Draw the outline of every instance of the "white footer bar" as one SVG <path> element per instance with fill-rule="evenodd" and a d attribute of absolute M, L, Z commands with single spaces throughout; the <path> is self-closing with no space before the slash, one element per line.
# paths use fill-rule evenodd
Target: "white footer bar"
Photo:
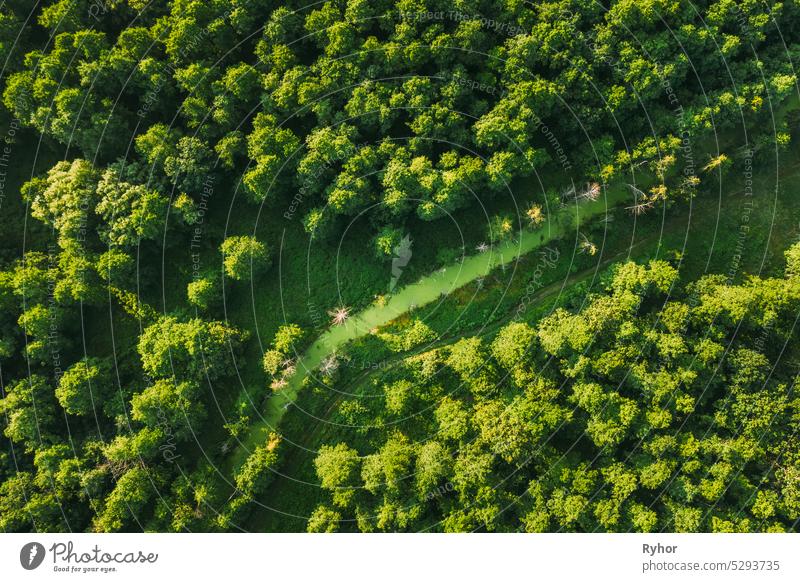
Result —
<path fill-rule="evenodd" d="M 795 534 L 543 534 L 385 534 L 381 535 L 349 534 L 318 535 L 304 534 L 1 534 L 0 539 L 0 579 L 5 580 L 163 580 L 192 576 L 200 580 L 229 579 L 233 576 L 256 576 L 258 580 L 290 580 L 334 582 L 456 580 L 460 582 L 506 580 L 643 580 L 800 580 L 800 538 Z"/>

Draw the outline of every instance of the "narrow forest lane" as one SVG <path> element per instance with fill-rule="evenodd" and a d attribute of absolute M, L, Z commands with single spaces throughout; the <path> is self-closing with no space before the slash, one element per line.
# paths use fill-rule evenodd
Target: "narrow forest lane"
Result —
<path fill-rule="evenodd" d="M 351 317 L 344 324 L 332 326 L 325 332 L 297 359 L 295 372 L 281 390 L 266 401 L 260 417 L 239 440 L 238 446 L 229 455 L 225 465 L 228 470 L 235 471 L 255 448 L 267 439 L 271 432 L 276 431 L 282 417 L 297 398 L 306 377 L 317 369 L 325 359 L 348 342 L 363 336 L 414 309 L 429 304 L 490 273 L 494 268 L 510 263 L 552 241 L 562 237 L 594 218 L 601 216 L 628 200 L 630 193 L 622 183 L 608 188 L 606 196 L 563 209 L 544 227 L 536 230 L 523 230 L 516 241 L 508 241 L 479 254 L 468 256 L 402 288 L 383 305 L 374 305 Z M 573 219 L 572 223 L 562 219 L 568 215 Z"/>

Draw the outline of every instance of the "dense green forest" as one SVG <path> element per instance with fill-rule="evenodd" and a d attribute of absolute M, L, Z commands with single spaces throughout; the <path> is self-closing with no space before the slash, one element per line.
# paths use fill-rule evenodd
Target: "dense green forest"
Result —
<path fill-rule="evenodd" d="M 3 0 L 0 14 L 0 532 L 125 531 L 795 531 L 800 523 L 800 400 L 794 390 L 800 355 L 795 326 L 800 309 L 800 102 L 794 62 L 800 54 L 800 3 L 793 1 L 575 0 L 347 0 L 310 3 L 262 0 Z"/>
<path fill-rule="evenodd" d="M 342 426 L 356 427 L 351 441 L 321 446 L 313 464 L 323 489 L 330 491 L 330 502 L 316 507 L 309 521 L 310 531 L 333 531 L 341 524 L 364 531 L 423 530 L 466 531 L 704 531 L 725 532 L 784 531 L 792 527 L 800 511 L 800 457 L 796 432 L 800 401 L 793 389 L 798 353 L 782 354 L 795 326 L 800 303 L 800 244 L 788 251 L 785 278 L 752 278 L 740 285 L 727 285 L 724 276 L 708 276 L 680 287 L 677 270 L 666 261 L 621 264 L 604 279 L 603 292 L 591 295 L 578 314 L 559 308 L 533 326 L 513 320 L 487 341 L 475 336 L 405 358 L 383 372 L 364 391 L 339 401 L 336 420 Z M 419 335 L 419 320 L 401 333 Z"/>

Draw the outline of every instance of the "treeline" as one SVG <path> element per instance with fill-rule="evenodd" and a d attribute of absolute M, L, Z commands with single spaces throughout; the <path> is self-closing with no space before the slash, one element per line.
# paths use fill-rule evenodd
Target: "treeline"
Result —
<path fill-rule="evenodd" d="M 768 133 L 759 132 L 796 86 L 791 62 L 796 53 L 798 8 L 792 3 L 746 2 L 618 1 L 606 7 L 592 0 L 530 3 L 481 0 L 454 5 L 448 2 L 329 2 L 307 9 L 290 2 L 277 7 L 267 0 L 115 2 L 93 11 L 89 0 L 61 0 L 41 8 L 36 21 L 51 35 L 36 51 L 11 50 L 16 71 L 8 76 L 3 95 L 5 106 L 19 119 L 103 167 L 124 156 L 126 178 L 172 194 L 194 195 L 210 171 L 234 175 L 245 197 L 291 219 L 297 207 L 309 233 L 331 232 L 338 216 L 351 216 L 377 203 L 376 227 L 397 224 L 413 213 L 427 221 L 508 190 L 510 181 L 549 165 L 571 176 L 607 181 L 646 166 L 663 181 L 672 173 L 676 179 L 642 193 L 645 204 L 691 195 L 704 160 L 692 158 L 691 144 L 704 135 L 747 123 L 753 148 L 765 139 L 785 145 L 790 137 L 786 125 Z M 4 46 L 11 44 L 22 15 L 6 7 Z"/>

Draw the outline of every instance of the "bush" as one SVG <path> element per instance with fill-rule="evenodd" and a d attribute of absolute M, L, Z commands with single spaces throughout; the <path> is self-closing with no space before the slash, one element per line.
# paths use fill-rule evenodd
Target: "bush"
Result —
<path fill-rule="evenodd" d="M 226 238 L 220 249 L 223 255 L 223 262 L 225 274 L 232 279 L 240 281 L 247 281 L 268 269 L 271 264 L 271 260 L 266 246 L 254 237 L 250 236 L 236 236 Z"/>
<path fill-rule="evenodd" d="M 187 294 L 189 302 L 193 305 L 204 310 L 218 304 L 221 298 L 221 291 L 217 278 L 209 275 L 206 275 L 192 281 L 187 285 Z"/>

